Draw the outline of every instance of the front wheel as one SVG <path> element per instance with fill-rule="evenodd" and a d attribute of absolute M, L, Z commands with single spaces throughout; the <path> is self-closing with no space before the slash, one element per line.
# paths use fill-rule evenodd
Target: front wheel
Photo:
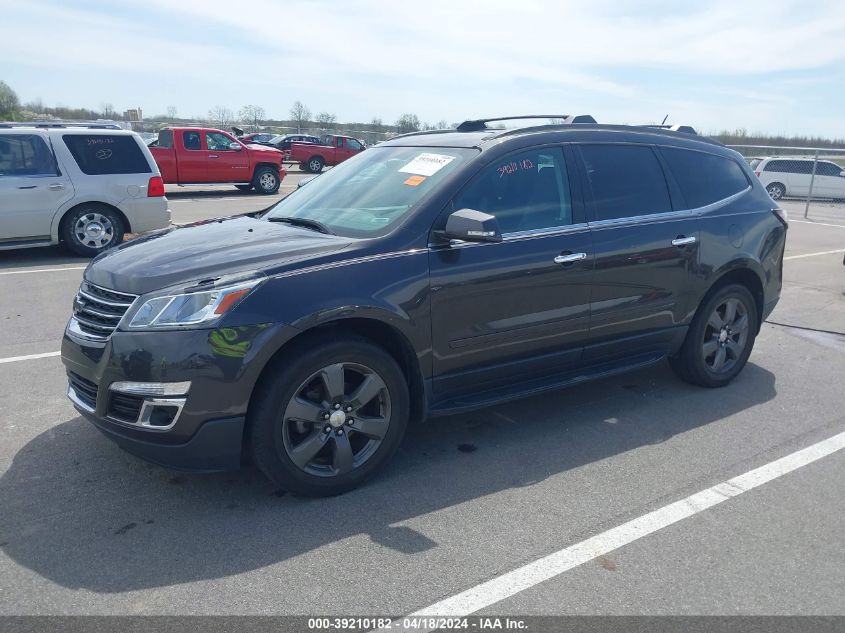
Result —
<path fill-rule="evenodd" d="M 342 493 L 358 486 L 385 464 L 399 446 L 407 426 L 409 415 L 408 387 L 403 373 L 394 359 L 381 348 L 361 339 L 346 338 L 307 347 L 288 354 L 274 367 L 257 391 L 249 413 L 249 441 L 254 462 L 276 484 L 282 488 L 305 496 L 329 496 Z"/>
<path fill-rule="evenodd" d="M 677 356 L 670 358 L 670 363 L 675 372 L 685 381 L 705 387 L 722 387 L 732 381 L 744 367 L 752 350 L 756 336 L 758 319 L 756 303 L 747 287 L 737 284 L 722 287 L 711 294 L 699 308 L 691 324 L 683 345 Z"/>
<path fill-rule="evenodd" d="M 106 250 L 121 243 L 124 236 L 124 223 L 119 214 L 113 209 L 104 205 L 92 203 L 83 206 L 71 212 L 62 225 L 62 235 L 65 246 L 75 254 L 87 257 L 93 257 Z"/>
<path fill-rule="evenodd" d="M 264 166 L 257 169 L 253 178 L 252 185 L 259 193 L 267 195 L 275 194 L 278 190 L 280 186 L 280 177 L 279 172 L 268 166 Z"/>

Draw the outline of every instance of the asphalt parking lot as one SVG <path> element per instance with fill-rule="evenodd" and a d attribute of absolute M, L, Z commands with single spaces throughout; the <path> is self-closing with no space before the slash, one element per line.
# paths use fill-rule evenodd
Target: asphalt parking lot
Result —
<path fill-rule="evenodd" d="M 845 452 L 828 449 L 845 430 L 842 388 L 845 362 L 845 205 L 814 203 L 807 221 L 800 203 L 786 201 L 790 217 L 782 301 L 760 333 L 748 366 L 733 384 L 718 391 L 682 384 L 665 365 L 466 415 L 435 419 L 411 431 L 398 455 L 383 474 L 359 490 L 331 499 L 300 499 L 276 490 L 251 466 L 237 473 L 201 476 L 170 471 L 127 456 L 78 416 L 65 396 L 66 378 L 56 351 L 85 262 L 54 249 L 0 252 L 0 433 L 0 614 L 408 614 L 459 596 L 458 607 L 493 614 L 844 614 L 845 556 L 841 535 L 845 504 Z M 616 548 L 613 529 L 667 507 L 707 489 L 791 455 L 820 445 L 830 451 L 780 474 L 712 507 L 695 506 L 679 521 L 652 524 L 642 535 Z M 302 173 L 288 175 L 278 196 L 266 197 L 230 189 L 169 188 L 174 224 L 261 209 L 294 187 Z M 590 539 L 592 549 L 581 564 L 537 565 L 537 561 Z"/>

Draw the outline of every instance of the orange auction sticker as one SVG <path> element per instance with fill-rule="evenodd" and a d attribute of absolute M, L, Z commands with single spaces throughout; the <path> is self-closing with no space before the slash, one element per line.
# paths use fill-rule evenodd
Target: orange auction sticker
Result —
<path fill-rule="evenodd" d="M 423 176 L 415 175 L 408 178 L 404 181 L 404 184 L 412 186 L 416 186 L 422 183 L 426 178 Z"/>

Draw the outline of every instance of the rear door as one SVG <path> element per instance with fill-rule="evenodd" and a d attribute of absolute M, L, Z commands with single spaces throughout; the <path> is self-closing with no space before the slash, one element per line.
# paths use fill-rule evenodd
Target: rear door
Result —
<path fill-rule="evenodd" d="M 70 180 L 59 167 L 48 139 L 41 134 L 0 134 L 0 242 L 27 239 L 49 239 L 52 220 L 60 206 L 73 196 L 73 186 Z"/>
<path fill-rule="evenodd" d="M 204 142 L 202 131 L 198 130 L 182 130 L 179 134 L 182 147 L 177 152 L 177 160 L 179 177 L 178 182 L 183 183 L 202 183 L 208 181 L 207 156 L 208 152 L 204 146 Z"/>
<path fill-rule="evenodd" d="M 232 137 L 222 132 L 205 131 L 208 162 L 208 182 L 249 182 L 252 177 L 250 169 L 250 160 L 249 151 Z M 231 149 L 232 144 L 237 145 L 239 149 Z"/>
<path fill-rule="evenodd" d="M 589 299 L 593 262 L 591 236 L 585 220 L 578 180 L 573 180 L 562 150 L 557 146 L 520 151 L 487 165 L 453 200 L 440 222 L 454 210 L 468 208 L 496 215 L 503 235 L 502 243 L 464 243 L 433 246 L 430 255 L 432 334 L 434 357 L 434 392 L 437 400 L 453 400 L 464 392 L 512 386 L 515 382 L 571 370 L 579 361 L 589 324 Z"/>
<path fill-rule="evenodd" d="M 698 220 L 690 211 L 677 210 L 683 206 L 677 195 L 672 195 L 656 148 L 643 144 L 578 144 L 588 203 L 588 217 L 595 249 L 595 267 L 592 286 L 590 335 L 583 354 L 586 362 L 597 362 L 665 351 L 675 336 L 684 334 L 677 328 L 687 319 L 693 302 L 698 255 Z"/>

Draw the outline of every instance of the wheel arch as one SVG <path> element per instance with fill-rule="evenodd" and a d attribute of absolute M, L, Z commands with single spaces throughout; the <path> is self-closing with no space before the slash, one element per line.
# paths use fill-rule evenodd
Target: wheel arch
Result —
<path fill-rule="evenodd" d="M 752 261 L 741 261 L 734 262 L 717 273 L 698 306 L 703 305 L 710 296 L 724 286 L 735 283 L 745 286 L 750 292 L 754 298 L 757 311 L 757 331 L 761 328 L 764 308 L 764 285 L 762 273 L 762 269 L 758 270 Z"/>
<path fill-rule="evenodd" d="M 405 376 L 409 389 L 412 423 L 423 420 L 427 412 L 427 405 L 424 382 L 420 366 L 411 343 L 407 336 L 396 326 L 378 318 L 353 316 L 325 321 L 303 330 L 295 336 L 284 342 L 268 359 L 261 370 L 254 384 L 250 395 L 249 406 L 252 406 L 253 396 L 261 384 L 286 357 L 308 347 L 313 342 L 341 336 L 357 336 L 383 349 L 395 359 Z M 249 424 L 249 414 L 247 420 Z"/>
<path fill-rule="evenodd" d="M 52 232 L 52 239 L 57 242 L 61 241 L 62 232 L 72 213 L 76 210 L 87 205 L 95 205 L 107 208 L 117 213 L 124 225 L 124 233 L 131 233 L 131 223 L 126 215 L 117 205 L 99 200 L 88 200 L 86 201 L 77 203 L 57 215 L 58 221 L 54 221 Z"/>

